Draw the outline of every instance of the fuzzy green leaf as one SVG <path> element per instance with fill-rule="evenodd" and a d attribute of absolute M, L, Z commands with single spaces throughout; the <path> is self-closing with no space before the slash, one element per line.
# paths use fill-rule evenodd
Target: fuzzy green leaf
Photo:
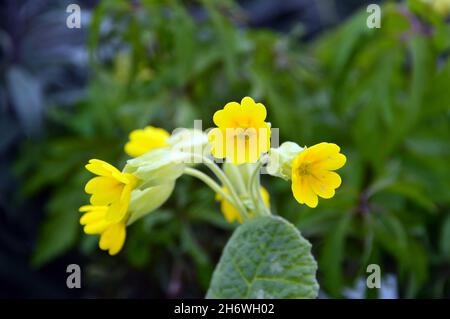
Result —
<path fill-rule="evenodd" d="M 259 217 L 238 227 L 226 246 L 222 256 L 214 272 L 207 298 L 316 298 L 319 288 L 316 278 L 317 264 L 311 253 L 311 244 L 303 238 L 297 228 L 285 220 L 279 217 Z"/>

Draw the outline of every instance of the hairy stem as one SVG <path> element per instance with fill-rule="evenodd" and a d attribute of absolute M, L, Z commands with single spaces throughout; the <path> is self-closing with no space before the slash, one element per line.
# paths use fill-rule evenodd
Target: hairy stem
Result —
<path fill-rule="evenodd" d="M 263 164 L 263 160 L 260 160 L 257 164 L 251 175 L 251 176 L 248 182 L 248 186 L 249 190 L 252 195 L 253 202 L 255 206 L 257 213 L 267 215 L 271 215 L 270 211 L 266 206 L 262 198 L 261 192 L 260 189 L 261 188 L 260 183 L 260 170 Z"/>
<path fill-rule="evenodd" d="M 220 194 L 224 199 L 234 204 L 234 200 L 226 193 L 223 190 L 213 179 L 206 174 L 196 169 L 188 167 L 184 169 L 184 173 L 191 176 L 195 177 L 202 181 L 208 186 L 215 192 Z"/>
<path fill-rule="evenodd" d="M 204 156 L 198 154 L 192 153 L 192 156 L 197 158 L 201 160 L 201 162 L 211 170 L 226 188 L 230 193 L 233 200 L 229 202 L 232 203 L 239 212 L 243 220 L 247 220 L 251 218 L 250 217 L 244 205 L 238 195 L 233 185 L 225 174 L 216 163 L 210 159 Z"/>

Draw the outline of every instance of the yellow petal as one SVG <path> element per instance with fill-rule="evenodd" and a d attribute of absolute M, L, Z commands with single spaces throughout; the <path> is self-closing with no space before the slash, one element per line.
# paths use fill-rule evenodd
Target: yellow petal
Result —
<path fill-rule="evenodd" d="M 109 250 L 109 254 L 112 256 L 117 254 L 122 248 L 124 244 L 126 236 L 126 228 L 124 224 L 118 224 L 120 225 L 116 226 L 117 228 L 115 231 L 115 235 L 111 243 L 111 246 Z"/>
<path fill-rule="evenodd" d="M 121 195 L 119 200 L 117 200 L 111 204 L 106 214 L 105 218 L 108 222 L 112 223 L 116 223 L 122 221 L 126 215 L 128 209 L 130 198 L 130 191 L 126 191 L 125 188 Z"/>
<path fill-rule="evenodd" d="M 255 102 L 252 98 L 248 97 L 244 97 L 241 102 L 241 104 L 245 111 L 245 113 L 250 115 L 251 117 L 251 124 L 255 124 L 266 121 L 265 120 L 267 115 L 267 111 L 265 107 L 262 103 L 255 103 Z"/>
<path fill-rule="evenodd" d="M 106 182 L 103 180 L 98 180 L 92 181 L 96 178 L 93 178 L 86 186 L 86 192 L 92 194 L 90 201 L 92 205 L 108 205 L 120 199 L 121 195 L 124 185 L 116 182 L 112 183 Z M 99 178 L 105 178 L 103 177 L 96 177 Z"/>
<path fill-rule="evenodd" d="M 143 144 L 137 143 L 133 141 L 134 142 L 127 142 L 124 148 L 126 154 L 127 154 L 132 157 L 137 157 L 142 155 L 149 151 L 150 149 L 149 147 Z"/>
<path fill-rule="evenodd" d="M 100 206 L 88 205 L 84 205 L 79 208 L 79 212 L 88 212 L 94 210 L 98 210 L 105 209 L 106 211 L 107 207 L 108 206 Z"/>
<path fill-rule="evenodd" d="M 313 208 L 317 207 L 318 201 L 318 197 L 313 191 L 311 187 L 308 182 L 307 178 L 302 177 L 298 177 L 292 180 L 292 191 L 295 199 L 301 204 L 305 204 L 310 207 Z"/>
<path fill-rule="evenodd" d="M 84 232 L 87 234 L 99 234 L 103 232 L 110 224 L 111 223 L 107 223 L 104 219 L 100 220 L 100 221 L 87 224 L 84 228 Z"/>
<path fill-rule="evenodd" d="M 96 159 L 91 159 L 87 165 L 85 166 L 87 170 L 88 170 L 93 173 L 100 176 L 111 176 L 113 172 L 119 172 L 119 170 L 110 164 L 104 161 Z"/>
<path fill-rule="evenodd" d="M 214 124 L 220 128 L 233 127 L 233 117 L 237 114 L 238 114 L 241 106 L 236 102 L 231 102 L 226 104 L 222 110 L 220 110 L 216 111 L 213 117 L 213 120 Z"/>
<path fill-rule="evenodd" d="M 166 130 L 149 126 L 147 128 L 132 131 L 129 136 L 129 142 L 125 146 L 125 152 L 129 155 L 133 157 L 137 157 L 146 153 L 154 149 L 166 146 L 168 144 L 167 139 L 171 136 Z"/>
<path fill-rule="evenodd" d="M 95 177 L 93 178 L 86 184 L 85 188 L 85 192 L 89 194 L 93 194 L 93 193 L 106 191 L 110 189 L 122 186 L 117 180 L 111 177 L 98 176 L 100 177 Z"/>
<path fill-rule="evenodd" d="M 339 187 L 341 185 L 342 181 L 341 177 L 335 172 L 329 171 L 323 171 L 316 175 L 323 183 L 327 185 L 331 188 L 335 189 Z"/>
<path fill-rule="evenodd" d="M 126 229 L 125 224 L 121 223 L 117 223 L 119 224 L 114 224 L 108 227 L 101 235 L 99 243 L 99 247 L 103 250 L 108 250 L 110 255 L 114 255 L 118 253 L 122 249 L 126 236 Z"/>
<path fill-rule="evenodd" d="M 242 223 L 243 222 L 241 217 L 239 213 L 235 207 L 232 204 L 225 200 L 222 200 L 221 203 L 221 210 L 224 215 L 225 219 L 230 223 L 234 222 L 236 220 L 240 223 Z"/>
<path fill-rule="evenodd" d="M 264 122 L 262 126 L 258 128 L 258 141 L 259 153 L 265 153 L 269 151 L 270 150 L 271 134 L 271 128 L 269 124 Z"/>
<path fill-rule="evenodd" d="M 339 153 L 341 148 L 337 145 L 333 143 L 322 142 L 309 147 L 308 146 L 309 152 L 313 153 L 318 156 L 323 157 L 321 156 L 326 156 L 332 154 Z"/>
<path fill-rule="evenodd" d="M 241 217 L 238 211 L 231 203 L 224 199 L 222 195 L 220 193 L 216 193 L 215 197 L 216 201 L 220 201 L 220 207 L 223 214 L 226 220 L 230 223 L 234 222 L 236 219 L 239 223 L 243 222 Z M 222 187 L 222 190 L 227 194 L 229 193 L 226 187 Z"/>
<path fill-rule="evenodd" d="M 321 180 L 313 176 L 308 176 L 309 182 L 314 192 L 315 193 L 321 197 L 326 199 L 331 198 L 335 195 L 335 191 L 333 187 Z"/>
<path fill-rule="evenodd" d="M 103 209 L 99 210 L 93 210 L 84 214 L 80 219 L 80 223 L 81 225 L 85 225 L 103 220 L 105 218 L 107 209 Z"/>
<path fill-rule="evenodd" d="M 263 187 L 261 187 L 260 190 L 261 196 L 266 207 L 270 208 L 270 197 L 268 191 Z"/>
<path fill-rule="evenodd" d="M 208 132 L 208 139 L 212 147 L 211 148 L 211 152 L 214 157 L 219 158 L 224 158 L 226 153 L 226 134 L 225 130 L 222 130 L 218 128 L 215 128 Z"/>
<path fill-rule="evenodd" d="M 123 184 L 127 184 L 131 183 L 131 182 L 136 180 L 136 179 L 133 175 L 125 173 L 120 172 L 118 173 L 113 173 L 112 176 L 116 181 Z"/>
<path fill-rule="evenodd" d="M 325 157 L 316 164 L 315 165 L 316 169 L 332 170 L 336 170 L 344 166 L 346 162 L 346 156 L 340 153 L 336 153 L 338 154 L 329 155 Z"/>
<path fill-rule="evenodd" d="M 103 250 L 108 250 L 110 246 L 112 239 L 112 235 L 113 235 L 110 229 L 110 227 L 107 227 L 102 233 L 100 237 L 99 244 L 99 248 Z"/>

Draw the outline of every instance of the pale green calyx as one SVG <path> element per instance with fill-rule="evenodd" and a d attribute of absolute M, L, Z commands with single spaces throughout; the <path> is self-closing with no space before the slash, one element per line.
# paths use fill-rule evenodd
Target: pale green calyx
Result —
<path fill-rule="evenodd" d="M 143 189 L 152 186 L 169 183 L 174 181 L 183 174 L 183 171 L 190 159 L 190 154 L 182 152 L 178 152 L 168 148 L 159 148 L 161 149 L 156 149 L 134 159 L 128 160 L 123 172 L 132 174 L 138 178 L 141 182 L 138 188 Z"/>
<path fill-rule="evenodd" d="M 127 224 L 130 225 L 131 224 L 140 218 L 153 211 L 160 207 L 170 196 L 175 186 L 175 182 L 169 182 L 169 183 L 153 186 L 148 187 L 144 189 L 136 189 L 132 191 L 131 196 L 129 207 L 130 216 Z"/>
<path fill-rule="evenodd" d="M 291 178 L 292 163 L 295 157 L 304 149 L 297 144 L 293 142 L 284 142 L 277 148 L 271 148 L 269 155 L 269 162 L 266 168 L 267 172 L 271 175 L 275 176 L 280 177 L 286 180 L 290 180 Z"/>
<path fill-rule="evenodd" d="M 153 150 L 133 159 L 128 160 L 123 172 L 132 174 L 139 179 L 139 183 L 136 188 L 132 191 L 130 200 L 129 209 L 130 215 L 128 225 L 149 213 L 160 207 L 170 196 L 174 188 L 176 179 L 181 176 L 189 160 L 189 154 L 166 147 Z"/>

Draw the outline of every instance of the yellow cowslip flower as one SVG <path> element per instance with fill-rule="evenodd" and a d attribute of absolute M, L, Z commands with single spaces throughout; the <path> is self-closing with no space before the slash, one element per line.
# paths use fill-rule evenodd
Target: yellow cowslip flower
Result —
<path fill-rule="evenodd" d="M 80 220 L 80 224 L 84 225 L 84 230 L 86 234 L 100 234 L 99 247 L 103 250 L 108 250 L 110 255 L 114 255 L 118 253 L 123 246 L 126 235 L 126 222 L 128 218 L 128 208 L 130 202 L 131 192 L 137 184 L 138 179 L 131 174 L 121 172 L 116 168 L 106 162 L 92 158 L 86 166 L 89 171 L 99 176 L 93 178 L 85 185 L 85 191 L 91 195 L 90 201 L 91 205 L 82 206 L 79 211 L 84 213 Z"/>
<path fill-rule="evenodd" d="M 234 223 L 232 222 L 237 221 L 242 224 L 243 222 L 242 218 L 238 211 L 231 203 L 226 200 L 218 193 L 216 193 L 215 199 L 220 202 L 221 210 L 225 218 L 229 223 Z M 262 199 L 266 207 L 270 208 L 270 199 L 268 191 L 263 187 L 260 187 L 260 191 Z M 228 190 L 224 187 L 222 187 L 222 188 L 226 194 L 228 194 Z"/>
<path fill-rule="evenodd" d="M 129 142 L 125 146 L 125 151 L 128 155 L 133 157 L 137 157 L 146 153 L 154 149 L 164 147 L 168 145 L 167 139 L 171 136 L 167 131 L 161 128 L 156 128 L 151 126 L 147 126 L 146 128 L 132 131 L 129 135 Z"/>
<path fill-rule="evenodd" d="M 341 185 L 341 177 L 333 171 L 338 169 L 345 165 L 346 161 L 346 157 L 340 153 L 340 149 L 338 145 L 331 143 L 327 143 L 323 142 L 302 150 L 294 159 L 292 165 L 292 191 L 295 198 L 298 202 L 313 208 L 317 206 L 318 202 L 318 196 L 325 198 L 332 198 L 335 194 L 335 189 Z"/>
<path fill-rule="evenodd" d="M 270 148 L 270 123 L 265 122 L 267 114 L 265 106 L 260 103 L 256 103 L 251 97 L 244 97 L 240 104 L 236 102 L 227 103 L 223 109 L 214 113 L 213 121 L 217 127 L 210 131 L 208 135 L 208 139 L 212 147 L 211 151 L 213 156 L 217 158 L 225 158 L 230 162 L 234 164 L 253 163 L 259 159 L 262 153 L 266 153 Z"/>
<path fill-rule="evenodd" d="M 91 194 L 90 203 L 95 206 L 107 206 L 108 208 L 104 217 L 107 222 L 116 223 L 120 222 L 125 218 L 129 205 L 131 192 L 136 185 L 138 180 L 136 177 L 131 174 L 121 172 L 113 166 L 103 161 L 92 158 L 86 166 L 86 169 L 99 176 L 93 178 L 86 184 L 85 189 L 86 193 Z"/>
<path fill-rule="evenodd" d="M 110 255 L 115 255 L 122 249 L 126 236 L 126 226 L 124 221 L 117 223 L 108 222 L 105 218 L 109 207 L 107 206 L 102 206 L 86 205 L 79 208 L 79 210 L 84 213 L 80 220 L 80 224 L 84 225 L 84 232 L 87 234 L 99 234 L 100 236 L 99 247 L 103 250 L 107 250 Z"/>

